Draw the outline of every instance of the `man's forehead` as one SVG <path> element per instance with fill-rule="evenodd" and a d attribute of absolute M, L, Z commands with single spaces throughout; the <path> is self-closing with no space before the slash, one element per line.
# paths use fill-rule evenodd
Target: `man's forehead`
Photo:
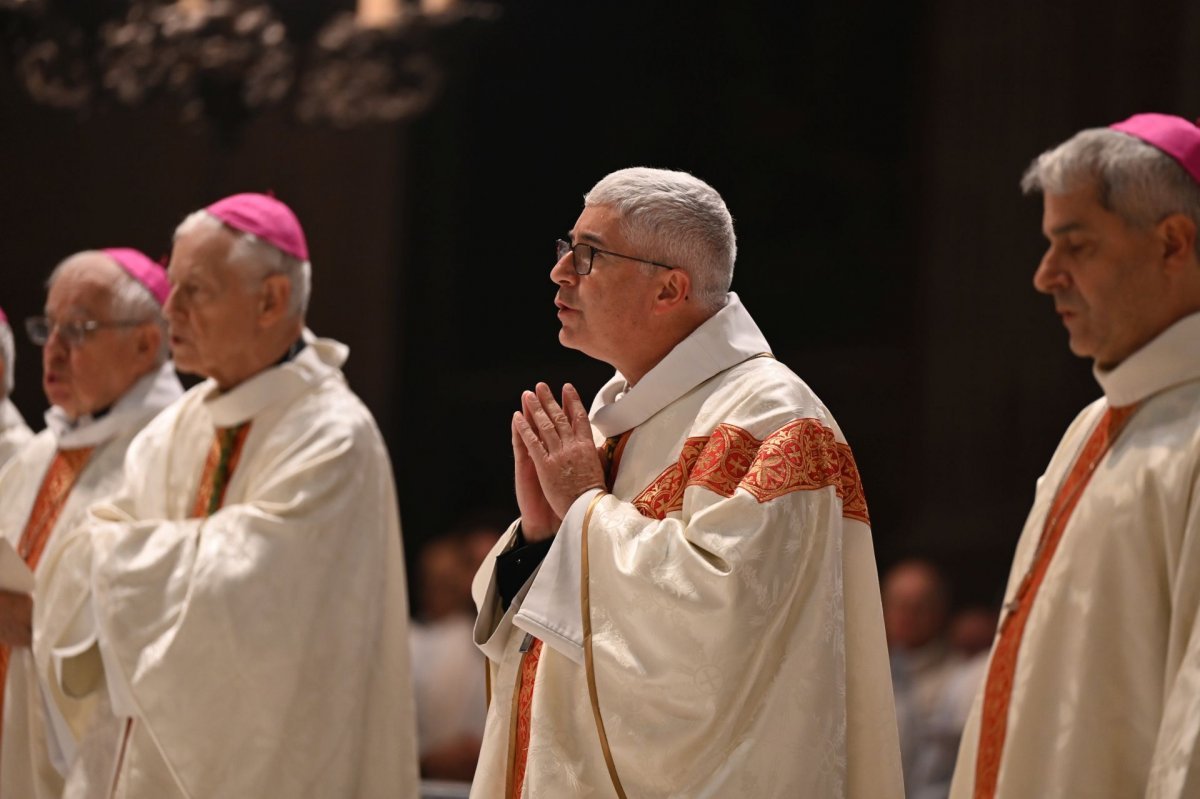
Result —
<path fill-rule="evenodd" d="M 1086 186 L 1069 192 L 1045 194 L 1043 208 L 1043 232 L 1049 237 L 1061 236 L 1094 228 L 1105 223 L 1111 214 L 1101 204 L 1098 190 L 1093 186 Z"/>
<path fill-rule="evenodd" d="M 197 273 L 219 269 L 227 263 L 229 253 L 234 241 L 234 235 L 222 228 L 214 227 L 199 227 L 177 237 L 174 243 L 167 271 L 170 279 L 176 279 L 181 270 L 190 273 Z"/>
<path fill-rule="evenodd" d="M 615 209 L 608 206 L 587 206 L 577 220 L 571 232 L 573 242 L 590 242 L 599 243 L 610 242 L 615 238 L 619 237 L 620 213 Z"/>
<path fill-rule="evenodd" d="M 72 257 L 63 263 L 48 290 L 46 304 L 77 306 L 87 308 L 106 302 L 111 298 L 113 285 L 123 274 L 121 268 L 104 255 L 97 253 L 84 253 Z"/>

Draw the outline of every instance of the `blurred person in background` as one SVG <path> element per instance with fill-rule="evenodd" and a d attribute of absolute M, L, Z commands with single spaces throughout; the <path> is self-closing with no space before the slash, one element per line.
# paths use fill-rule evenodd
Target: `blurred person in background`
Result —
<path fill-rule="evenodd" d="M 469 782 L 475 770 L 483 734 L 486 710 L 485 660 L 473 643 L 474 609 L 470 592 L 471 580 L 503 529 L 486 521 L 463 522 L 447 534 L 428 541 L 418 557 L 417 586 L 418 614 L 410 628 L 412 672 L 417 713 L 417 734 L 422 778 Z"/>
<path fill-rule="evenodd" d="M 33 434 L 17 408 L 11 401 L 10 396 L 15 383 L 15 343 L 12 331 L 4 311 L 0 308 L 0 471 L 9 459 L 31 438 Z"/>
<path fill-rule="evenodd" d="M 184 393 L 168 357 L 167 338 L 161 307 L 170 290 L 164 268 L 134 249 L 112 249 L 74 254 L 56 267 L 49 278 L 45 315 L 26 320 L 31 341 L 43 349 L 43 387 L 51 406 L 46 415 L 47 426 L 0 471 L 0 531 L 37 577 L 33 596 L 0 590 L 0 669 L 4 718 L 0 755 L 0 796 L 39 799 L 62 796 L 65 774 L 75 756 L 69 736 L 53 736 L 60 746 L 49 746 L 53 729 L 86 729 L 97 719 L 97 704 L 91 699 L 76 700 L 51 687 L 53 701 L 45 702 L 38 675 L 54 673 L 53 642 L 70 617 L 52 598 L 72 576 L 56 579 L 52 569 L 66 537 L 79 525 L 91 504 L 119 488 L 125 454 L 135 435 L 158 413 Z"/>
<path fill-rule="evenodd" d="M 977 674 L 964 656 L 952 647 L 947 635 L 951 596 L 943 575 L 933 563 L 920 559 L 905 559 L 888 570 L 882 582 L 883 613 L 891 661 L 907 799 L 945 799 L 948 795 L 959 741 L 978 682 L 971 683 L 971 674 Z"/>
<path fill-rule="evenodd" d="M 59 638 L 61 668 L 44 676 L 74 694 L 107 691 L 116 723 L 94 726 L 84 737 L 63 796 L 162 799 L 190 797 L 324 797 L 382 799 L 419 794 L 407 634 L 407 591 L 395 487 L 388 453 L 370 412 L 349 387 L 341 368 L 350 353 L 344 344 L 315 336 L 305 325 L 311 281 L 306 237 L 292 209 L 269 195 L 239 193 L 192 213 L 176 229 L 169 269 L 171 291 L 164 308 L 175 365 L 182 371 L 206 377 L 148 425 L 130 446 L 120 487 L 108 500 L 95 504 L 52 564 L 53 573 L 77 575 L 78 590 L 49 597 L 75 621 Z M 99 669 L 104 679 L 83 681 Z"/>

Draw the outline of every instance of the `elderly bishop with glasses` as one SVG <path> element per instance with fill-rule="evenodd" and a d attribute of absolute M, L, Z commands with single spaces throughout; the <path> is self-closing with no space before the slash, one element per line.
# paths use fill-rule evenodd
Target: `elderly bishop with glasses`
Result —
<path fill-rule="evenodd" d="M 58 649 L 52 682 L 67 695 L 104 695 L 112 708 L 106 720 L 74 733 L 78 748 L 63 797 L 183 798 L 188 797 L 323 797 L 387 799 L 418 796 L 412 699 L 408 676 L 406 592 L 397 503 L 388 454 L 372 416 L 347 385 L 341 369 L 349 353 L 343 344 L 315 336 L 304 326 L 311 276 L 306 240 L 297 218 L 285 204 L 268 195 L 240 193 L 187 216 L 176 231 L 169 271 L 171 288 L 164 308 L 176 367 L 207 378 L 152 421 L 130 447 L 123 481 L 114 496 L 93 506 L 52 567 L 52 575 L 77 576 L 48 599 L 74 618 L 51 643 Z"/>
<path fill-rule="evenodd" d="M 48 734 L 54 724 L 86 725 L 94 716 L 95 702 L 70 700 L 60 694 L 51 713 L 39 686 L 38 675 L 52 672 L 50 640 L 69 622 L 60 606 L 47 599 L 59 588 L 50 573 L 72 531 L 81 522 L 89 505 L 115 491 L 121 480 L 123 459 L 133 438 L 152 417 L 184 393 L 168 358 L 166 332 L 160 309 L 169 289 L 164 269 L 132 248 L 77 253 L 61 263 L 51 274 L 44 316 L 27 319 L 26 327 L 32 341 L 43 348 L 43 388 L 52 406 L 46 414 L 46 429 L 31 439 L 0 474 L 0 531 L 37 578 L 34 592 L 0 591 L 0 672 L 3 676 L 3 731 L 0 740 L 0 796 L 39 799 L 62 796 L 65 753 L 48 745 Z"/>
<path fill-rule="evenodd" d="M 477 643 L 487 656 L 491 706 L 472 797 L 848 797 L 878 799 L 902 796 L 897 735 L 868 512 L 853 454 L 832 415 L 806 385 L 779 361 L 730 285 L 736 249 L 731 215 L 715 189 L 686 173 L 633 167 L 608 175 L 587 194 L 569 241 L 560 241 L 553 269 L 561 342 L 617 369 L 586 411 L 577 390 L 566 384 L 558 398 L 545 383 L 523 393 L 511 426 L 520 516 L 476 576 Z"/>

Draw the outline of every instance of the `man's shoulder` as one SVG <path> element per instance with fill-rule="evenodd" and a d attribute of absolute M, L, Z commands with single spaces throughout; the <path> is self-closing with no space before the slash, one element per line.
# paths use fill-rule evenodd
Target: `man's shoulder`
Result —
<path fill-rule="evenodd" d="M 359 441 L 378 438 L 380 434 L 373 415 L 362 400 L 339 375 L 322 381 L 281 410 L 276 425 L 285 430 L 314 431 L 322 435 Z"/>
<path fill-rule="evenodd" d="M 811 388 L 787 366 L 771 357 L 758 357 L 747 360 L 711 379 L 698 419 L 707 417 L 716 423 L 726 423 L 745 427 L 758 436 L 769 433 L 796 419 L 813 419 L 826 427 L 837 429 L 831 413 Z"/>

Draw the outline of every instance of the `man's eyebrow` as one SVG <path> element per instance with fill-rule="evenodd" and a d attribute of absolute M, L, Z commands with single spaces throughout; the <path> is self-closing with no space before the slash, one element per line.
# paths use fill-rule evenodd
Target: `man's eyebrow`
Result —
<path fill-rule="evenodd" d="M 568 233 L 568 240 L 573 244 L 577 243 L 581 241 L 588 243 L 603 244 L 603 238 L 597 234 L 585 231 L 577 234 L 573 231 Z"/>
<path fill-rule="evenodd" d="M 1079 222 L 1069 222 L 1052 229 L 1046 234 L 1049 236 L 1059 236 L 1084 229 L 1084 225 Z"/>

